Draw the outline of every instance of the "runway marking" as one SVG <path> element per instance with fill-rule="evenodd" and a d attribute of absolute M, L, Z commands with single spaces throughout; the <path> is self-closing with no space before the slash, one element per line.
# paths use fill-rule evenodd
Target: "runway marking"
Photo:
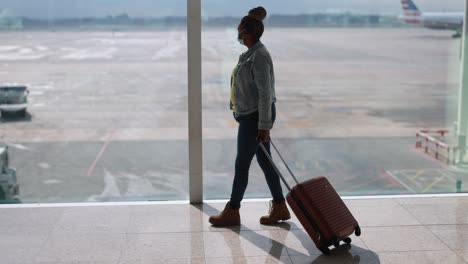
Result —
<path fill-rule="evenodd" d="M 417 181 L 408 176 L 405 177 L 413 184 L 417 187 L 421 186 L 420 185 Z"/>
<path fill-rule="evenodd" d="M 414 189 L 410 187 L 406 184 L 400 180 L 391 172 L 387 170 L 386 172 L 385 170 L 386 174 L 387 174 L 391 176 L 391 178 L 392 178 L 405 188 L 413 193 L 417 193 Z"/>
<path fill-rule="evenodd" d="M 31 150 L 31 149 L 21 144 L 17 144 L 9 143 L 8 145 L 11 147 L 21 150 Z"/>
<path fill-rule="evenodd" d="M 97 156 L 88 170 L 86 176 L 89 177 L 92 173 L 96 166 L 98 162 L 101 158 L 111 141 L 116 131 L 117 130 L 113 130 L 113 131 L 107 134 L 107 137 L 106 142 L 105 142 Z"/>
<path fill-rule="evenodd" d="M 413 180 L 415 180 L 425 172 L 425 170 L 421 170 L 419 171 L 415 174 L 416 175 L 410 178 Z"/>
<path fill-rule="evenodd" d="M 400 183 L 400 182 L 395 179 L 394 175 L 389 173 L 389 171 L 384 171 L 383 173 L 387 175 L 388 176 L 390 177 L 387 177 L 390 181 L 391 182 L 384 186 L 386 187 L 390 187 L 390 186 L 402 188 L 407 188 Z"/>
<path fill-rule="evenodd" d="M 406 179 L 411 182 L 414 186 L 418 187 L 419 185 L 420 184 L 416 181 L 416 177 L 413 176 L 415 175 L 411 175 L 407 174 L 404 170 L 403 170 L 394 171 L 399 174 L 400 174 Z M 412 188 L 411 187 L 410 189 L 407 184 L 402 184 L 404 183 L 400 180 L 392 173 L 388 171 L 387 172 L 390 176 L 399 183 L 406 188 L 409 188 L 409 190 L 410 190 L 415 193 L 418 193 Z M 418 178 L 425 172 L 427 171 L 423 169 L 421 170 L 406 170 L 409 171 L 414 172 L 418 174 Z"/>
<path fill-rule="evenodd" d="M 435 180 L 422 191 L 422 193 L 426 193 L 428 191 L 434 186 L 438 183 L 440 182 L 448 176 L 445 175 L 443 175 L 441 176 Z"/>

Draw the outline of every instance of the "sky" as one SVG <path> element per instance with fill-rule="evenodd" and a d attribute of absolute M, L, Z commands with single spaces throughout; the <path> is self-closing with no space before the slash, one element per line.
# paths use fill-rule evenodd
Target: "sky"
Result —
<path fill-rule="evenodd" d="M 108 15 L 114 15 L 126 13 L 132 17 L 186 16 L 186 0 L 68 0 L 0 0 L 0 13 L 7 13 L 14 16 L 24 16 L 34 18 L 57 18 L 102 17 Z M 334 12 L 347 11 L 368 14 L 399 14 L 401 10 L 400 0 L 256 0 L 202 0 L 202 14 L 206 17 L 229 16 L 244 16 L 251 7 L 264 6 L 270 14 L 299 14 L 321 12 Z M 422 11 L 437 12 L 462 12 L 464 7 L 464 0 L 414 0 Z"/>

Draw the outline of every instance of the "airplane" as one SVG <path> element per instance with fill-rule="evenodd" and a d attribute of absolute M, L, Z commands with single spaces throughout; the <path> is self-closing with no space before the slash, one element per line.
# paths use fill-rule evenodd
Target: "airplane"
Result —
<path fill-rule="evenodd" d="M 418 25 L 422 26 L 426 28 L 444 30 L 454 30 L 457 32 L 451 37 L 456 38 L 461 37 L 461 35 L 463 28 L 464 12 L 449 12 L 431 13 L 421 12 L 420 10 L 412 0 L 401 0 L 402 5 L 404 13 L 399 17 L 401 21 L 405 22 L 407 24 Z"/>

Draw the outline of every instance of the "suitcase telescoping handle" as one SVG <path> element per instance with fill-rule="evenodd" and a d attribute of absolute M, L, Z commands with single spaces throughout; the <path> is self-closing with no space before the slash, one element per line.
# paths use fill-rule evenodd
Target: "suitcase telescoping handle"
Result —
<path fill-rule="evenodd" d="M 273 160 L 271 156 L 267 151 L 263 143 L 261 141 L 259 144 L 262 149 L 276 172 L 280 177 L 290 193 L 292 197 L 296 202 L 299 207 L 302 211 L 309 222 L 310 223 L 317 234 L 319 239 L 323 237 L 322 233 L 313 218 L 308 212 L 301 202 L 299 200 L 297 196 L 291 190 L 291 188 L 277 167 Z M 297 179 L 289 167 L 276 147 L 272 141 L 269 141 L 282 161 L 285 165 L 288 171 L 291 175 L 296 183 L 296 184 L 300 184 L 299 183 Z"/>
<path fill-rule="evenodd" d="M 284 177 L 279 170 L 273 160 L 272 157 L 267 151 L 263 143 L 261 141 L 259 144 L 262 149 L 272 165 L 277 174 L 278 174 L 289 191 L 291 191 L 291 188 L 287 182 Z M 280 158 L 286 167 L 288 171 L 293 178 L 296 184 L 300 184 L 299 183 L 297 179 L 278 150 L 272 140 L 270 143 L 273 147 Z"/>

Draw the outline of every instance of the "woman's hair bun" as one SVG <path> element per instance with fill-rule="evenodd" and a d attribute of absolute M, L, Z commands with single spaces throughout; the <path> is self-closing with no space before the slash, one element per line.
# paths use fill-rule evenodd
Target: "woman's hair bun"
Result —
<path fill-rule="evenodd" d="M 259 6 L 259 7 L 254 8 L 250 10 L 248 16 L 257 20 L 261 21 L 265 20 L 263 19 L 267 16 L 267 12 L 264 7 Z"/>

